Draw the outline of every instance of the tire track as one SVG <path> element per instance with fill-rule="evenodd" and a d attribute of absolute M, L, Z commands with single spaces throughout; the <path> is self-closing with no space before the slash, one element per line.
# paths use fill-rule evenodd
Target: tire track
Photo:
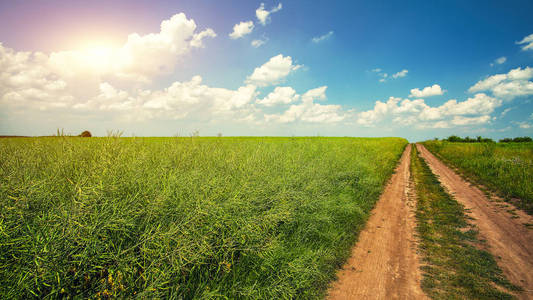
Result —
<path fill-rule="evenodd" d="M 417 144 L 417 148 L 420 154 L 425 160 L 432 171 L 438 178 L 441 183 L 456 200 L 465 206 L 468 215 L 473 218 L 472 222 L 478 227 L 480 236 L 487 241 L 490 251 L 496 259 L 499 266 L 512 284 L 522 287 L 524 291 L 516 295 L 519 299 L 533 299 L 533 230 L 527 228 L 524 223 L 533 224 L 533 217 L 519 210 L 514 210 L 514 215 L 509 212 L 508 204 L 502 205 L 498 202 L 490 201 L 481 190 L 467 182 L 427 150 L 423 145 Z"/>
<path fill-rule="evenodd" d="M 415 236 L 416 227 L 415 220 L 416 200 L 410 193 L 410 162 L 411 144 L 405 149 L 395 173 L 391 178 L 372 213 L 365 227 L 361 232 L 358 241 L 352 250 L 352 255 L 346 264 L 338 273 L 338 280 L 333 283 L 329 290 L 328 299 L 427 299 L 420 287 L 421 277 L 419 259 L 416 252 L 417 246 Z"/>

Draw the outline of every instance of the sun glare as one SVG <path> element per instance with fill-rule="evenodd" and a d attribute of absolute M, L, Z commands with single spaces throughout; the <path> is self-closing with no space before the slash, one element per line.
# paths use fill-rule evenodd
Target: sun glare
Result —
<path fill-rule="evenodd" d="M 91 67 L 97 69 L 104 69 L 112 63 L 112 58 L 116 50 L 117 49 L 109 45 L 93 43 L 83 47 L 81 51 L 83 54 L 85 62 Z"/>

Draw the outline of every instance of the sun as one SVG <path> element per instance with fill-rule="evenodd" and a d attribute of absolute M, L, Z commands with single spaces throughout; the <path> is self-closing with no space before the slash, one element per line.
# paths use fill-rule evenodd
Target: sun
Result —
<path fill-rule="evenodd" d="M 81 50 L 82 55 L 85 62 L 87 64 L 92 68 L 102 70 L 108 68 L 112 64 L 114 55 L 118 49 L 110 45 L 104 44 L 92 43 L 84 46 Z"/>

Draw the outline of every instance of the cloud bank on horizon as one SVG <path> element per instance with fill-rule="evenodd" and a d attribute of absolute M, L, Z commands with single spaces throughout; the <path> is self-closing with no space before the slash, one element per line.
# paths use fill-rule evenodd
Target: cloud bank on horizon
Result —
<path fill-rule="evenodd" d="M 261 2 L 255 12 L 256 21 L 238 21 L 228 36 L 216 33 L 226 30 L 200 26 L 191 18 L 180 12 L 161 22 L 159 31 L 146 34 L 130 33 L 123 45 L 117 47 L 59 51 L 47 53 L 36 51 L 17 51 L 0 42 L 0 104 L 6 114 L 20 116 L 49 112 L 73 118 L 117 120 L 120 124 L 168 121 L 190 121 L 196 124 L 233 124 L 237 126 L 264 128 L 287 128 L 311 124 L 324 127 L 357 129 L 386 127 L 407 128 L 411 130 L 430 130 L 468 127 L 479 128 L 503 117 L 507 112 L 497 115 L 496 110 L 517 98 L 533 95 L 533 68 L 526 66 L 514 68 L 504 73 L 489 75 L 470 86 L 461 99 L 442 99 L 447 92 L 438 83 L 406 89 L 403 97 L 399 95 L 375 101 L 372 109 L 364 110 L 340 104 L 326 95 L 328 85 L 322 84 L 303 90 L 298 85 L 292 86 L 286 83 L 296 74 L 306 75 L 313 66 L 280 51 L 275 55 L 263 58 L 263 63 L 249 70 L 237 88 L 214 87 L 204 83 L 204 74 L 198 74 L 185 81 L 174 81 L 162 88 L 155 84 L 162 78 L 170 78 L 177 72 L 180 61 L 194 55 L 197 49 L 209 48 L 212 40 L 223 38 L 237 40 L 253 35 L 257 24 L 263 27 L 273 22 L 272 14 L 282 11 L 282 2 L 268 10 Z M 395 72 L 387 73 L 376 67 L 369 72 L 375 74 L 383 85 L 407 80 L 416 73 L 398 67 Z M 533 51 L 533 33 L 515 43 L 522 51 Z M 335 34 L 332 29 L 325 34 L 318 33 L 310 39 L 315 44 L 323 43 Z M 525 120 L 517 120 L 509 125 L 526 130 L 533 127 L 533 122 L 530 117 Z M 252 39 L 250 45 L 255 49 L 264 45 L 270 38 Z M 491 66 L 502 65 L 508 60 L 505 56 L 492 61 Z M 428 97 L 441 99 L 441 104 L 428 103 Z M 526 105 L 531 112 L 531 105 Z"/>

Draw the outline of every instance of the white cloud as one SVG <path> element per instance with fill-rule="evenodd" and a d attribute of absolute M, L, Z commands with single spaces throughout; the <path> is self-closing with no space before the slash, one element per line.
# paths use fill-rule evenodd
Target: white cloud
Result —
<path fill-rule="evenodd" d="M 136 77 L 142 80 L 148 80 L 153 77 L 173 72 L 179 57 L 188 52 L 191 47 L 203 47 L 203 38 L 217 36 L 212 29 L 207 29 L 195 35 L 196 24 L 194 20 L 186 18 L 185 14 L 179 13 L 164 21 L 161 24 L 159 33 L 153 33 L 142 36 L 136 33 L 130 34 L 125 45 L 117 51 L 116 55 L 112 56 L 109 61 L 111 65 L 109 72 L 115 72 L 127 78 Z M 55 57 L 52 53 L 51 60 L 53 61 Z"/>
<path fill-rule="evenodd" d="M 533 124 L 528 123 L 528 122 L 523 121 L 521 122 L 511 122 L 514 124 L 519 126 L 517 127 L 524 129 L 528 129 L 533 128 Z"/>
<path fill-rule="evenodd" d="M 501 57 L 500 57 L 494 60 L 494 62 L 489 65 L 492 66 L 496 65 L 500 65 L 506 62 L 507 58 L 503 56 Z"/>
<path fill-rule="evenodd" d="M 500 118 L 502 118 L 510 111 L 514 109 L 514 107 L 509 107 L 511 108 L 507 108 L 502 111 L 500 115 Z"/>
<path fill-rule="evenodd" d="M 257 48 L 263 45 L 267 42 L 267 39 L 256 39 L 252 41 L 251 44 L 254 48 Z"/>
<path fill-rule="evenodd" d="M 334 33 L 333 31 L 329 31 L 329 32 L 323 35 L 315 37 L 312 38 L 312 42 L 315 43 L 319 43 L 323 41 L 327 40 L 332 37 Z"/>
<path fill-rule="evenodd" d="M 473 117 L 456 116 L 452 119 L 447 121 L 439 121 L 435 123 L 420 124 L 419 128 L 450 128 L 460 126 L 477 125 L 481 125 L 490 122 L 490 116 L 484 115 L 485 116 Z"/>
<path fill-rule="evenodd" d="M 265 8 L 264 3 L 261 3 L 259 8 L 256 11 L 256 16 L 260 24 L 264 26 L 269 22 L 271 18 L 270 17 L 271 14 L 280 11 L 282 8 L 282 4 L 280 3 L 269 11 L 265 10 Z"/>
<path fill-rule="evenodd" d="M 247 78 L 246 82 L 250 84 L 254 84 L 260 86 L 266 86 L 276 84 L 280 82 L 293 71 L 301 67 L 301 65 L 294 65 L 290 56 L 284 56 L 280 54 L 271 58 L 270 58 L 268 62 L 259 67 L 255 68 L 254 72 Z"/>
<path fill-rule="evenodd" d="M 203 48 L 206 46 L 203 43 L 203 39 L 209 37 L 213 38 L 217 36 L 215 32 L 210 28 L 207 29 L 197 34 L 194 34 L 194 35 L 190 43 L 192 47 Z"/>
<path fill-rule="evenodd" d="M 360 112 L 357 116 L 357 123 L 364 126 L 371 127 L 384 120 L 390 120 L 403 126 L 415 124 L 418 127 L 434 127 L 443 128 L 445 127 L 478 124 L 483 121 L 490 122 L 490 117 L 484 117 L 491 114 L 497 107 L 501 106 L 502 101 L 491 97 L 481 93 L 462 102 L 452 99 L 441 105 L 436 107 L 432 107 L 426 104 L 423 99 L 419 99 L 413 100 L 390 97 L 387 102 L 376 101 L 374 108 L 371 110 Z"/>
<path fill-rule="evenodd" d="M 520 48 L 525 51 L 528 50 L 533 50 L 533 34 L 531 34 L 525 37 L 519 42 L 517 42 L 517 44 L 522 45 L 524 45 Z"/>
<path fill-rule="evenodd" d="M 292 87 L 276 87 L 272 93 L 268 94 L 265 98 L 256 101 L 257 103 L 266 106 L 273 106 L 279 104 L 288 104 L 297 101 L 300 97 Z"/>
<path fill-rule="evenodd" d="M 228 35 L 232 39 L 236 39 L 241 38 L 246 35 L 252 32 L 254 28 L 254 26 L 253 21 L 248 21 L 244 22 L 240 22 L 239 24 L 235 24 L 233 28 L 233 32 Z"/>
<path fill-rule="evenodd" d="M 396 79 L 397 78 L 402 78 L 406 76 L 408 72 L 409 71 L 405 69 L 403 70 L 398 72 L 392 75 L 392 77 Z"/>
<path fill-rule="evenodd" d="M 479 114 L 489 114 L 493 112 L 496 108 L 502 105 L 502 101 L 498 99 L 488 96 L 482 93 L 478 93 L 473 98 L 469 98 L 465 101 L 461 102 L 457 102 L 456 100 L 450 100 L 445 103 L 440 107 L 449 115 L 456 115 Z"/>
<path fill-rule="evenodd" d="M 311 102 L 315 100 L 327 100 L 326 93 L 327 86 L 323 86 L 321 87 L 315 88 L 307 91 L 307 92 L 302 95 L 302 101 L 305 102 Z"/>
<path fill-rule="evenodd" d="M 438 84 L 434 84 L 434 85 L 426 87 L 421 90 L 417 88 L 413 89 L 411 89 L 409 97 L 414 97 L 421 98 L 435 96 L 439 95 L 443 95 L 444 92 Z"/>
<path fill-rule="evenodd" d="M 385 72 L 380 68 L 374 68 L 376 69 L 372 69 L 371 72 L 376 73 L 380 77 L 379 82 L 386 82 L 388 78 L 389 79 L 394 79 L 401 78 L 406 76 L 408 72 L 409 71 L 405 69 L 396 73 L 392 74 L 394 75 L 389 76 L 389 74 Z"/>
<path fill-rule="evenodd" d="M 281 114 L 277 114 L 265 115 L 266 121 L 273 121 L 281 123 L 288 123 L 300 121 L 311 123 L 334 123 L 342 121 L 347 118 L 347 114 L 342 109 L 340 105 L 324 105 L 313 102 L 318 99 L 322 100 L 326 99 L 325 91 L 328 87 L 324 86 L 310 90 L 302 95 L 302 101 L 300 104 L 292 105 L 286 111 Z"/>
<path fill-rule="evenodd" d="M 501 97 L 505 99 L 510 99 L 521 96 L 533 95 L 533 82 L 529 81 L 529 79 L 533 78 L 533 68 L 527 67 L 523 69 L 519 67 L 511 70 L 506 74 L 498 74 L 490 76 L 485 79 L 479 81 L 473 86 L 469 88 L 469 92 L 490 91 L 497 97 Z"/>
<path fill-rule="evenodd" d="M 513 69 L 512 70 L 508 72 L 507 76 L 509 80 L 527 80 L 532 78 L 533 76 L 533 68 L 527 67 L 523 69 L 519 68 Z"/>
<path fill-rule="evenodd" d="M 374 109 L 367 111 L 360 112 L 357 116 L 357 123 L 364 126 L 374 126 L 378 122 L 386 118 L 403 113 L 419 113 L 427 106 L 422 99 L 412 100 L 406 99 L 402 101 L 402 98 L 390 97 L 387 102 L 376 101 Z"/>
<path fill-rule="evenodd" d="M 476 92 L 483 91 L 491 89 L 498 84 L 508 78 L 506 74 L 498 74 L 489 77 L 483 80 L 478 81 L 475 85 L 469 88 L 469 92 Z"/>

